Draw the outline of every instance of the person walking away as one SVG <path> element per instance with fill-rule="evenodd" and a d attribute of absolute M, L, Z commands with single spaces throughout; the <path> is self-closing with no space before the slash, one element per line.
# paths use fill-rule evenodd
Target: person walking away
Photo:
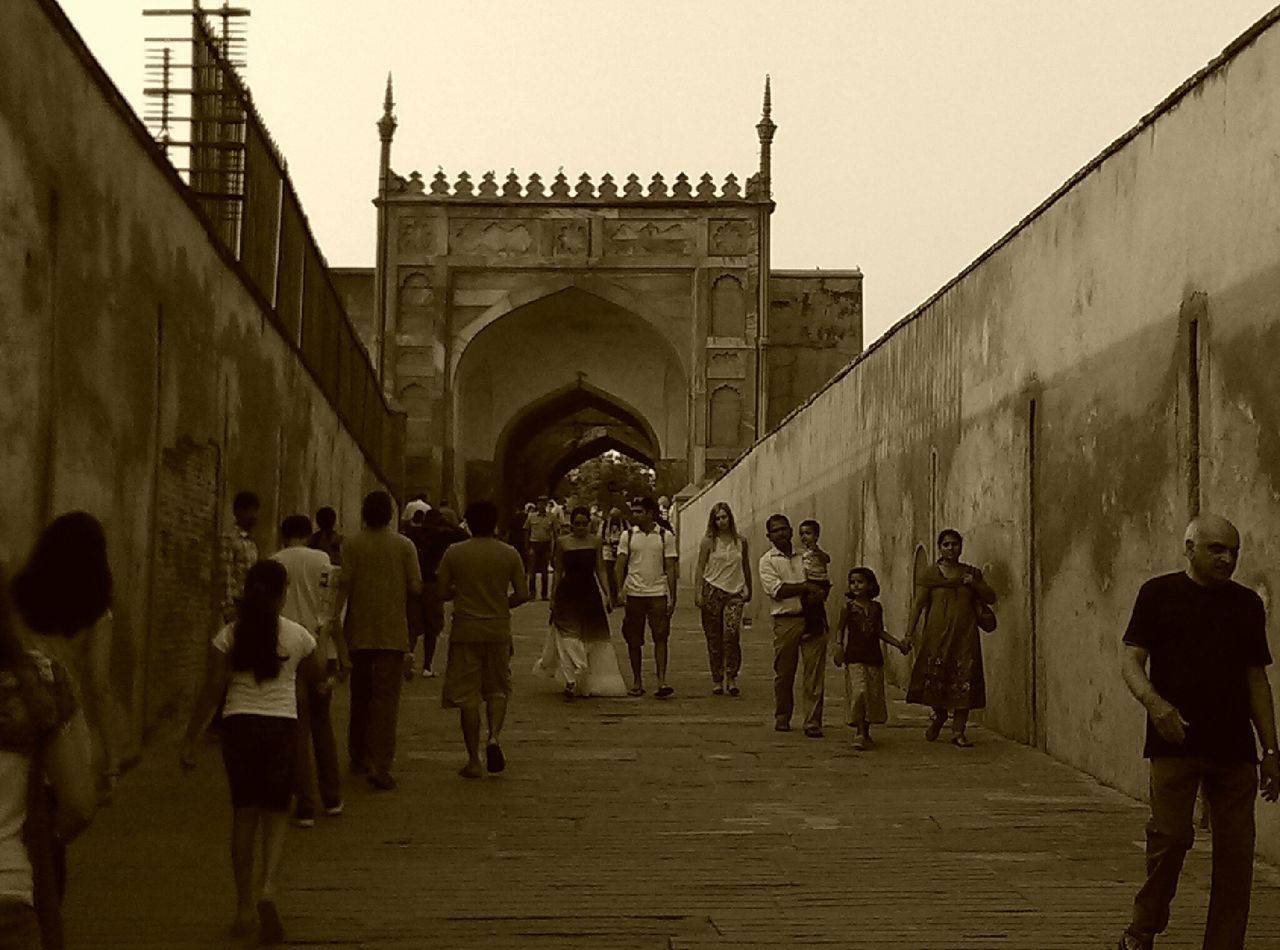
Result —
<path fill-rule="evenodd" d="M 773 626 L 774 656 L 775 730 L 785 732 L 791 729 L 790 721 L 794 708 L 794 683 L 797 671 L 802 666 L 802 694 L 805 736 L 822 738 L 823 702 L 825 685 L 824 670 L 827 636 L 807 637 L 803 598 L 821 596 L 822 589 L 806 579 L 802 555 L 793 548 L 793 533 L 788 517 L 775 513 L 766 520 L 766 533 L 772 547 L 762 555 L 758 567 L 762 590 L 771 600 L 770 610 Z"/>
<path fill-rule="evenodd" d="M 707 648 L 714 695 L 721 695 L 727 690 L 732 697 L 740 694 L 737 679 L 741 664 L 740 639 L 744 606 L 752 597 L 750 564 L 747 540 L 738 534 L 733 513 L 728 503 L 718 502 L 711 507 L 706 534 L 700 543 L 696 572 L 695 606 L 699 608 Z"/>
<path fill-rule="evenodd" d="M 456 523 L 450 523 L 443 511 L 430 511 L 426 514 L 424 528 L 424 546 L 419 549 L 419 561 L 423 579 L 422 603 L 424 620 L 422 677 L 434 678 L 434 656 L 438 640 L 445 627 L 444 603 L 440 597 L 438 581 L 438 570 L 441 559 L 449 546 L 467 540 L 468 534 Z"/>
<path fill-rule="evenodd" d="M 317 510 L 315 520 L 317 529 L 310 539 L 309 547 L 322 551 L 328 555 L 331 565 L 335 568 L 342 567 L 341 548 L 345 539 L 343 535 L 336 530 L 336 512 L 332 507 L 324 506 Z"/>
<path fill-rule="evenodd" d="M 331 817 L 343 812 L 341 777 L 330 709 L 332 683 L 338 673 L 336 637 L 342 636 L 329 613 L 333 605 L 327 594 L 332 566 L 326 553 L 308 546 L 313 530 L 307 515 L 296 514 L 283 519 L 280 532 L 284 547 L 270 558 L 285 566 L 288 577 L 282 616 L 300 625 L 314 637 L 322 675 L 298 686 L 298 719 L 297 762 L 295 770 L 295 825 L 313 827 L 318 807 Z"/>
<path fill-rule="evenodd" d="M 678 552 L 674 535 L 657 524 L 658 505 L 651 496 L 639 496 L 630 503 L 632 527 L 621 536 L 615 567 L 619 589 L 625 605 L 622 627 L 634 680 L 627 695 L 643 696 L 642 665 L 645 625 L 648 624 L 654 647 L 655 667 L 658 684 L 656 698 L 668 698 L 675 692 L 666 679 L 669 655 L 670 618 L 676 607 L 678 583 Z"/>
<path fill-rule="evenodd" d="M 412 542 L 392 529 L 393 503 L 386 491 L 369 492 L 362 504 L 363 529 L 345 542 L 335 615 L 340 616 L 345 605 L 347 611 L 338 647 L 340 664 L 347 666 L 345 651 L 350 650 L 350 709 L 348 745 L 352 773 L 366 775 L 373 788 L 386 791 L 397 787 L 390 770 L 394 759 L 404 657 L 410 645 L 406 609 L 409 597 L 421 593 L 421 578 L 417 554 Z"/>
<path fill-rule="evenodd" d="M 805 578 L 817 592 L 812 590 L 802 598 L 806 623 L 806 638 L 811 639 L 828 636 L 830 629 L 826 608 L 826 601 L 831 589 L 829 569 L 830 555 L 821 548 L 819 541 L 821 528 L 819 522 L 813 519 L 806 519 L 799 524 L 800 550 L 805 571 Z"/>
<path fill-rule="evenodd" d="M 948 528 L 938 534 L 939 559 L 917 579 L 905 640 L 910 648 L 921 616 L 925 619 L 919 648 L 913 666 L 905 701 L 930 706 L 933 715 L 924 735 L 929 742 L 938 739 L 950 709 L 952 716 L 952 744 L 960 749 L 973 747 L 965 732 L 970 711 L 985 707 L 985 681 L 979 630 L 979 610 L 996 602 L 996 596 L 977 567 L 960 562 L 964 540 L 958 531 Z"/>
<path fill-rule="evenodd" d="M 541 600 L 547 600 L 549 581 L 548 575 L 553 540 L 558 536 L 558 523 L 552 512 L 551 503 L 546 497 L 540 497 L 536 504 L 535 510 L 528 518 L 529 541 L 531 568 L 530 595 L 534 594 L 534 579 L 540 579 Z"/>
<path fill-rule="evenodd" d="M 504 771 L 506 763 L 500 740 L 511 690 L 510 660 L 513 653 L 510 611 L 530 598 L 522 562 L 516 550 L 495 537 L 499 512 L 491 502 L 483 501 L 470 504 L 465 515 L 473 537 L 448 547 L 441 558 L 437 577 L 442 601 L 453 600 L 452 623 L 442 697 L 443 708 L 457 708 L 468 760 L 458 773 L 465 778 L 481 778 L 485 767 L 492 774 Z M 488 729 L 483 766 L 480 756 L 480 703 L 485 705 Z"/>
<path fill-rule="evenodd" d="M 870 725 L 887 723 L 888 715 L 884 684 L 884 659 L 880 642 L 888 642 L 905 655 L 909 652 L 906 643 L 886 633 L 881 605 L 878 601 L 880 586 L 874 572 L 868 567 L 856 567 L 848 573 L 846 600 L 839 619 L 834 654 L 834 665 L 844 668 L 846 723 L 859 729 L 854 744 L 855 750 L 864 751 L 872 744 Z"/>
<path fill-rule="evenodd" d="M 1274 705 L 1266 670 L 1272 659 L 1268 646 L 1264 603 L 1256 592 L 1231 580 L 1238 563 L 1241 537 L 1233 524 L 1219 516 L 1204 513 L 1190 523 L 1184 537 L 1185 570 L 1149 579 L 1139 590 L 1123 640 L 1122 675 L 1130 691 L 1146 710 L 1144 757 L 1149 760 L 1151 818 L 1146 827 L 1146 878 L 1134 901 L 1131 922 L 1119 940 L 1119 950 L 1150 950 L 1157 935 L 1165 932 L 1184 859 L 1194 840 L 1193 816 L 1197 791 L 1203 784 L 1212 826 L 1212 878 L 1203 946 L 1207 950 L 1240 950 L 1244 947 L 1250 907 L 1255 838 L 1255 794 L 1273 804 L 1280 796 L 1280 775 Z M 1262 747 L 1260 778 L 1255 733 Z"/>
<path fill-rule="evenodd" d="M 62 950 L 63 940 L 61 905 L 66 882 L 66 847 L 91 821 L 97 804 L 90 726 L 98 718 L 108 771 L 115 767 L 113 730 L 107 717 L 110 692 L 104 681 L 105 669 L 96 663 L 99 641 L 110 626 L 113 585 L 102 524 L 88 512 L 76 511 L 57 516 L 42 532 L 27 560 L 10 585 L 13 615 L 0 577 L 0 626 L 8 629 L 0 655 L 0 697 L 0 780 L 0 866 L 0 890 L 33 909 L 43 950 Z M 25 906 L 7 907 L 18 912 L 18 925 L 30 935 L 31 912 Z M 77 711 L 77 693 L 90 702 L 83 712 Z M 82 671 L 81 689 L 77 689 L 75 667 Z"/>
<path fill-rule="evenodd" d="M 251 534 L 256 524 L 261 503 L 255 493 L 248 491 L 240 491 L 233 500 L 233 526 L 223 533 L 219 550 L 222 578 L 222 596 L 220 606 L 223 623 L 228 623 L 236 617 L 238 599 L 243 595 L 245 578 L 249 569 L 259 558 L 258 548 Z"/>
<path fill-rule="evenodd" d="M 278 908 L 278 881 L 283 859 L 297 757 L 297 688 L 299 679 L 309 682 L 318 677 L 316 639 L 303 627 L 281 615 L 289 579 L 285 564 L 269 559 L 255 564 L 249 571 L 236 621 L 222 628 L 213 641 L 205 682 L 194 708 L 180 753 L 180 765 L 188 772 L 196 767 L 195 746 L 224 694 L 222 754 L 233 806 L 231 853 L 238 908 L 232 928 L 233 938 L 250 939 L 256 930 L 260 944 L 271 946 L 284 942 L 284 932 Z M 262 864 L 255 888 L 255 852 L 260 837 Z"/>

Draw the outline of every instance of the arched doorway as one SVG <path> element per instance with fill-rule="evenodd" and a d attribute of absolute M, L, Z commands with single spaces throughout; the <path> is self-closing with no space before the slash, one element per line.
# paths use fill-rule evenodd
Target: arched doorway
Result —
<path fill-rule="evenodd" d="M 554 290 L 483 323 L 482 328 L 467 339 L 455 373 L 455 478 L 467 500 L 490 496 L 508 508 L 549 492 L 562 475 L 585 460 L 611 448 L 654 468 L 671 495 L 688 482 L 689 380 L 675 350 L 650 319 L 578 286 Z M 464 340 L 471 330 L 463 328 L 458 337 Z"/>

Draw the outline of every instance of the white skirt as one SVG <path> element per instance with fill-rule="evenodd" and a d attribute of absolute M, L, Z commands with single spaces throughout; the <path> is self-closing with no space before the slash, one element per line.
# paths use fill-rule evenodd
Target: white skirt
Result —
<path fill-rule="evenodd" d="M 554 625 L 550 625 L 541 657 L 533 666 L 533 673 L 558 679 L 566 688 L 571 687 L 576 696 L 622 697 L 627 695 L 627 689 L 621 675 L 612 641 L 592 641 L 585 644 L 580 638 L 563 636 Z"/>

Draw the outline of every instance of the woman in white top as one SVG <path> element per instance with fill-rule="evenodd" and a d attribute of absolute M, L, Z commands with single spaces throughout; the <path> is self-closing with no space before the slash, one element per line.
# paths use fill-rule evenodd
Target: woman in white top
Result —
<path fill-rule="evenodd" d="M 700 608 L 703 629 L 706 638 L 714 695 L 722 695 L 727 690 L 732 697 L 740 694 L 736 681 L 741 663 L 740 639 L 743 608 L 752 595 L 747 541 L 738 534 L 732 510 L 726 502 L 718 502 L 711 507 L 706 535 L 701 542 L 697 561 L 695 605 Z"/>
<path fill-rule="evenodd" d="M 221 629 L 213 641 L 205 685 L 194 709 L 180 758 L 184 769 L 194 768 L 194 750 L 225 691 L 222 725 L 222 752 L 234 810 L 231 847 L 238 911 L 231 930 L 236 938 L 252 937 L 257 923 L 262 945 L 283 943 L 283 930 L 276 904 L 276 887 L 288 825 L 296 762 L 298 678 L 308 682 L 318 678 L 316 640 L 304 627 L 281 616 L 288 582 L 286 567 L 276 560 L 263 560 L 249 568 L 236 622 Z M 260 889 L 253 893 L 254 846 L 261 827 L 263 863 Z"/>

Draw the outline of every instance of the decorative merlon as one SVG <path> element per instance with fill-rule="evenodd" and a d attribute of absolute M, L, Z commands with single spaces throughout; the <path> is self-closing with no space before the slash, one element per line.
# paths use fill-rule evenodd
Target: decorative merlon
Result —
<path fill-rule="evenodd" d="M 770 199 L 758 173 L 747 179 L 745 197 L 737 176 L 730 172 L 718 186 L 710 174 L 703 172 L 695 186 L 686 173 L 680 172 L 670 185 L 661 173 L 654 173 L 646 185 L 636 173 L 628 174 L 620 189 L 613 175 L 605 173 L 596 184 L 589 173 L 582 173 L 572 185 L 563 170 L 559 169 L 548 188 L 539 173 L 533 172 L 523 183 L 513 168 L 500 183 L 494 170 L 485 171 L 477 187 L 468 171 L 460 171 L 451 183 L 441 167 L 427 184 L 416 169 L 407 178 L 390 171 L 387 193 L 389 199 L 408 199 L 510 202 L 514 200 L 562 203 L 585 202 L 704 202 L 721 200 L 766 202 Z"/>

